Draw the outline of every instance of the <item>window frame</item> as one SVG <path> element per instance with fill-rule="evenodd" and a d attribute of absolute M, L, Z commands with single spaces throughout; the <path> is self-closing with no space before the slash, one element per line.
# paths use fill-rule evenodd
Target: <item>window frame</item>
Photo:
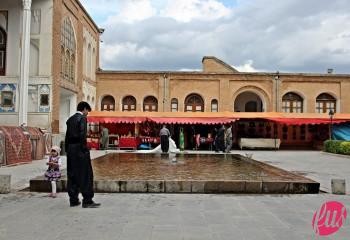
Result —
<path fill-rule="evenodd" d="M 335 114 L 336 110 L 336 104 L 337 100 L 331 95 L 327 93 L 320 93 L 316 98 L 316 110 L 315 108 L 316 113 L 329 113 L 331 109 Z"/>
<path fill-rule="evenodd" d="M 127 95 L 129 96 L 125 96 L 122 100 L 122 111 L 136 111 L 137 101 L 135 97 L 131 95 Z M 127 101 L 129 102 L 126 102 Z M 128 107 L 125 107 L 126 106 Z"/>
<path fill-rule="evenodd" d="M 14 107 L 14 92 L 12 91 L 1 91 L 1 107 Z M 11 104 L 5 104 L 5 95 L 7 94 L 11 94 L 11 100 L 10 98 Z"/>
<path fill-rule="evenodd" d="M 184 111 L 187 112 L 204 112 L 204 105 L 205 107 L 204 99 L 198 94 L 193 93 L 193 94 L 188 95 L 185 100 L 185 106 Z M 198 110 L 199 108 L 200 106 L 200 110 Z"/>
<path fill-rule="evenodd" d="M 282 98 L 282 112 L 291 113 L 303 113 L 303 103 L 304 99 L 299 95 L 293 92 L 289 92 L 285 94 L 284 94 Z"/>

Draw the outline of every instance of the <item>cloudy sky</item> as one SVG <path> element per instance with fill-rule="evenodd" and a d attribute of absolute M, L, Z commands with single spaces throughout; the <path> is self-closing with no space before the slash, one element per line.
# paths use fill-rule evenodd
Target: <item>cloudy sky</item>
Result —
<path fill-rule="evenodd" d="M 350 73 L 350 0 L 344 0 L 183 0 L 80 0 L 98 25 L 105 30 L 101 38 L 101 68 L 108 70 L 201 70 L 201 61 L 203 56 L 214 56 L 235 67 L 241 71 L 292 72 L 306 72 L 325 73 L 328 68 L 333 68 L 336 73 Z"/>

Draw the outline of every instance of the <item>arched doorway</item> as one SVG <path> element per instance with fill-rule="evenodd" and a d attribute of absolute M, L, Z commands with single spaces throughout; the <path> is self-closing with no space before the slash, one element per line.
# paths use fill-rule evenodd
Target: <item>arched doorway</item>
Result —
<path fill-rule="evenodd" d="M 204 112 L 204 101 L 200 95 L 196 94 L 191 94 L 187 96 L 185 100 L 185 112 Z"/>
<path fill-rule="evenodd" d="M 105 95 L 107 96 L 104 96 L 101 102 L 101 110 L 104 111 L 114 111 L 115 109 L 115 102 L 114 97 L 110 95 Z"/>
<path fill-rule="evenodd" d="M 0 27 L 0 76 L 4 76 L 5 75 L 6 61 L 6 51 L 7 35 L 5 31 Z"/>
<path fill-rule="evenodd" d="M 236 97 L 234 104 L 234 111 L 237 112 L 262 112 L 264 111 L 263 102 L 261 98 L 255 93 L 250 91 L 246 91 L 241 93 Z"/>

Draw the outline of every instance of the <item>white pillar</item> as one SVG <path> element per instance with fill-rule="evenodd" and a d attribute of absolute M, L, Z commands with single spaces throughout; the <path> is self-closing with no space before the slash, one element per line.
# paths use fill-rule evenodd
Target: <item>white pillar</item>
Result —
<path fill-rule="evenodd" d="M 28 103 L 28 92 L 29 70 L 29 64 L 30 42 L 30 34 L 31 12 L 31 4 L 32 0 L 22 0 L 23 8 L 22 28 L 21 43 L 21 49 L 20 68 L 19 91 L 19 125 L 27 125 Z"/>

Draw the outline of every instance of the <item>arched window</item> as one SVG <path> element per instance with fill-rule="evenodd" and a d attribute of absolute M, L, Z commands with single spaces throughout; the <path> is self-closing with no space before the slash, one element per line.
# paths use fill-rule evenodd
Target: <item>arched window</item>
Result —
<path fill-rule="evenodd" d="M 69 80 L 72 82 L 74 82 L 75 76 L 74 77 L 75 73 L 75 56 L 74 54 L 70 56 L 70 69 Z"/>
<path fill-rule="evenodd" d="M 92 63 L 91 70 L 91 79 L 94 80 L 95 80 L 96 68 L 96 62 L 95 64 L 96 60 L 96 55 L 95 48 L 93 48 L 92 52 L 92 56 L 91 65 Z"/>
<path fill-rule="evenodd" d="M 176 98 L 172 98 L 171 101 L 171 112 L 177 112 L 178 110 L 178 100 Z"/>
<path fill-rule="evenodd" d="M 136 111 L 136 101 L 135 97 L 131 96 L 127 96 L 123 98 L 122 103 L 122 111 Z"/>
<path fill-rule="evenodd" d="M 296 113 L 302 113 L 303 111 L 303 101 L 302 97 L 297 94 L 291 92 L 287 92 L 282 98 L 282 108 L 283 112 Z"/>
<path fill-rule="evenodd" d="M 61 56 L 61 62 L 64 58 L 64 63 L 61 63 L 61 73 L 61 77 L 71 82 L 75 82 L 75 65 L 76 59 L 75 61 L 76 51 L 76 45 L 74 31 L 73 26 L 69 18 L 67 16 L 63 21 L 61 28 L 61 48 L 63 48 L 63 52 L 61 49 L 61 54 L 65 53 L 64 54 L 64 56 L 65 57 Z"/>
<path fill-rule="evenodd" d="M 316 112 L 319 113 L 329 113 L 331 109 L 335 114 L 336 110 L 336 99 L 332 96 L 331 95 L 326 93 L 321 93 L 316 99 Z"/>
<path fill-rule="evenodd" d="M 114 111 L 115 109 L 115 101 L 113 96 L 107 95 L 108 96 L 104 96 L 101 102 L 101 110 L 104 111 Z"/>
<path fill-rule="evenodd" d="M 64 78 L 68 80 L 69 78 L 70 66 L 69 61 L 70 59 L 69 52 L 70 51 L 66 50 L 65 57 L 64 72 Z"/>
<path fill-rule="evenodd" d="M 185 102 L 185 112 L 204 112 L 204 102 L 202 98 L 202 97 L 197 94 L 190 94 L 190 95 L 186 97 Z"/>
<path fill-rule="evenodd" d="M 87 58 L 86 60 L 87 56 L 86 52 L 87 50 L 87 46 L 86 39 L 84 36 L 83 43 L 83 76 L 84 76 L 88 75 L 86 73 L 86 64 Z"/>
<path fill-rule="evenodd" d="M 5 75 L 6 59 L 6 51 L 7 35 L 5 31 L 0 27 L 0 75 Z"/>
<path fill-rule="evenodd" d="M 143 107 L 143 111 L 146 112 L 157 112 L 158 110 L 158 102 L 156 98 L 152 96 L 149 96 L 144 99 Z"/>
<path fill-rule="evenodd" d="M 87 64 L 86 68 L 87 72 L 87 77 L 91 79 L 91 58 L 92 60 L 91 53 L 91 45 L 89 42 L 87 50 Z"/>
<path fill-rule="evenodd" d="M 215 99 L 214 98 L 211 102 L 211 112 L 218 112 L 218 101 Z"/>

